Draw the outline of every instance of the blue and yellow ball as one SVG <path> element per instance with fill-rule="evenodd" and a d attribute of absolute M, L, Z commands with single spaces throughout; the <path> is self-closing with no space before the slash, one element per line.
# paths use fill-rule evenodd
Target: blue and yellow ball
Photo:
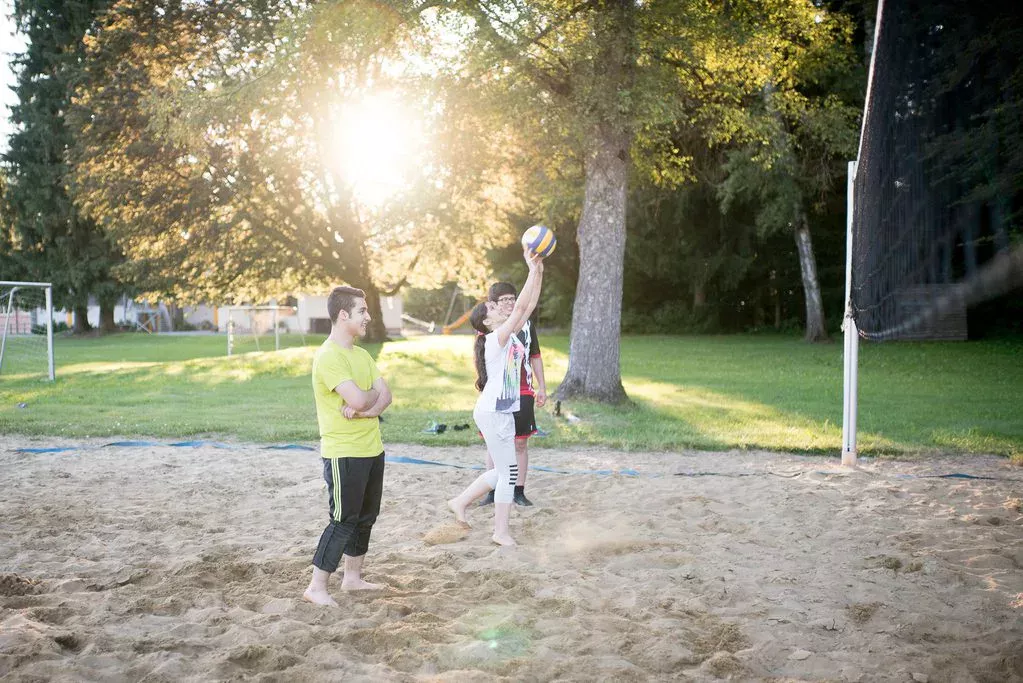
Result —
<path fill-rule="evenodd" d="M 544 258 L 552 254 L 555 250 L 557 242 L 556 238 L 551 230 L 545 226 L 541 225 L 534 225 L 526 230 L 523 235 L 521 240 L 524 247 Z"/>

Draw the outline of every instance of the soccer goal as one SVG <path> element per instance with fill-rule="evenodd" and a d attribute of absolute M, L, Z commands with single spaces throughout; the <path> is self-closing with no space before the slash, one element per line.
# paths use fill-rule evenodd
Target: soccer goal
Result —
<path fill-rule="evenodd" d="M 50 381 L 54 380 L 52 284 L 48 283 L 9 281 L 0 281 L 0 375 L 45 375 Z"/>
<path fill-rule="evenodd" d="M 295 316 L 296 309 L 289 306 L 266 305 L 262 306 L 235 306 L 227 308 L 227 356 L 243 353 L 266 351 L 275 351 L 288 346 L 305 345 L 305 337 L 301 330 L 293 333 L 287 321 Z"/>
<path fill-rule="evenodd" d="M 967 44 L 984 45 L 983 33 L 1009 17 L 998 17 L 998 4 L 984 5 L 976 22 L 966 27 L 956 22 L 956 4 L 947 0 L 879 0 L 857 160 L 849 163 L 844 338 L 843 464 L 856 464 L 856 445 L 859 341 L 967 339 L 967 311 L 972 305 L 1005 295 L 1023 285 L 1023 249 L 1013 234 L 1012 206 L 1021 189 L 1013 184 L 1012 161 L 998 150 L 1013 142 L 1014 117 L 1001 121 L 1005 109 L 994 69 L 1005 67 L 997 51 L 962 61 Z"/>

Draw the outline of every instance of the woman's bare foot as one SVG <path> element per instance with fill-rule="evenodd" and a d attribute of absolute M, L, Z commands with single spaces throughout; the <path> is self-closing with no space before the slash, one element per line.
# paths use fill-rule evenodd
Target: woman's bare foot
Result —
<path fill-rule="evenodd" d="M 302 596 L 304 600 L 313 604 L 325 606 L 336 607 L 338 606 L 337 602 L 331 597 L 329 593 L 324 590 L 316 590 L 311 587 L 306 589 Z"/>
<path fill-rule="evenodd" d="M 447 500 L 447 505 L 454 514 L 458 522 L 468 528 L 472 528 L 465 517 L 466 507 L 460 505 L 457 498 Z"/>
<path fill-rule="evenodd" d="M 517 545 L 513 538 L 508 534 L 500 534 L 495 533 L 492 537 L 492 541 L 497 544 L 503 546 L 513 546 Z"/>
<path fill-rule="evenodd" d="M 382 585 L 367 582 L 361 579 L 351 580 L 343 579 L 341 583 L 341 589 L 346 591 L 359 590 L 378 590 L 382 589 Z"/>

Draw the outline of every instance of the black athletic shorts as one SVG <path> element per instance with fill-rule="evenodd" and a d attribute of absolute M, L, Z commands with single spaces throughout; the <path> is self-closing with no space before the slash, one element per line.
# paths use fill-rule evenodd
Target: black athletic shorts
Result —
<path fill-rule="evenodd" d="M 524 394 L 520 396 L 520 409 L 514 413 L 515 433 L 515 438 L 520 439 L 527 438 L 538 433 L 537 431 L 534 408 L 534 396 Z"/>

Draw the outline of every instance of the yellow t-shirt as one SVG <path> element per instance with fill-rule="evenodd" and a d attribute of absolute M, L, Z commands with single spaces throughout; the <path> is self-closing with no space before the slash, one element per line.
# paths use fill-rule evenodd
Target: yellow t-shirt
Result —
<path fill-rule="evenodd" d="M 313 362 L 312 381 L 321 441 L 321 457 L 326 458 L 351 457 L 373 457 L 379 455 L 383 450 L 378 418 L 364 418 L 346 419 L 340 410 L 344 403 L 343 399 L 334 389 L 345 381 L 353 380 L 358 387 L 365 391 L 370 389 L 374 381 L 381 375 L 373 359 L 367 351 L 357 346 L 347 350 L 328 338 L 316 352 Z"/>

